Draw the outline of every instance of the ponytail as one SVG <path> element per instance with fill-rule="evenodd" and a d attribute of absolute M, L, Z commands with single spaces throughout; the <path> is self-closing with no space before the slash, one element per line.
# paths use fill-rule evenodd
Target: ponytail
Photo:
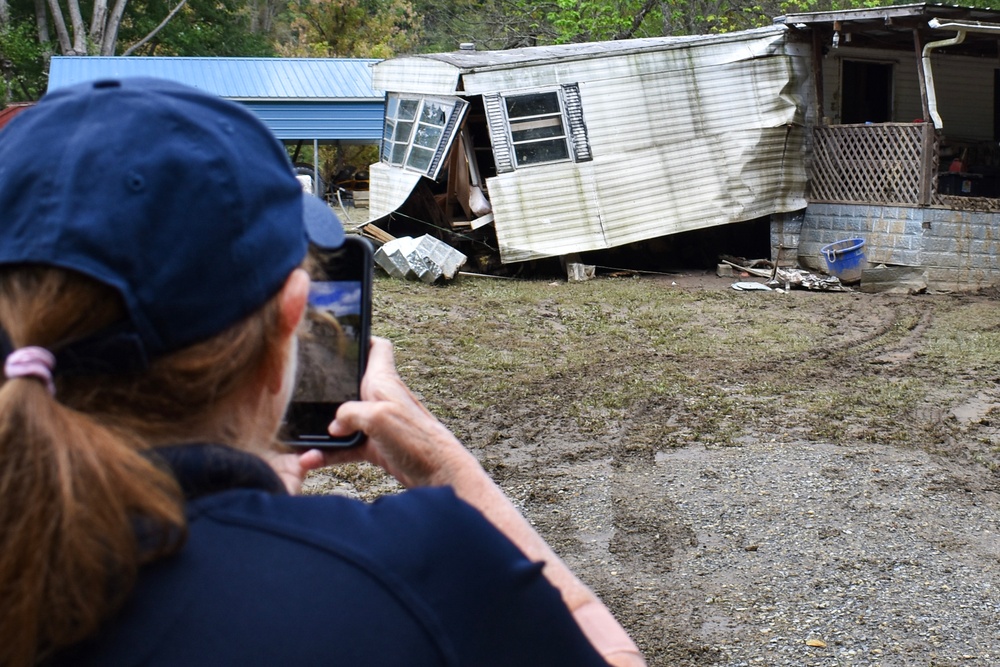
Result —
<path fill-rule="evenodd" d="M 211 416 L 226 413 L 226 401 L 273 355 L 277 319 L 274 300 L 261 311 L 216 337 L 155 361 L 145 373 L 117 376 L 60 376 L 56 367 L 54 397 L 39 376 L 18 376 L 0 384 L 0 666 L 26 667 L 96 632 L 129 595 L 141 565 L 179 550 L 185 535 L 183 498 L 175 478 L 142 453 L 158 442 L 184 441 L 175 434 L 199 434 L 228 445 L 226 423 Z M 14 348 L 38 346 L 55 353 L 66 343 L 95 333 L 123 319 L 125 310 L 117 291 L 74 272 L 48 267 L 23 265 L 0 268 L 0 323 Z M 205 424 L 223 423 L 219 432 L 205 432 Z"/>
<path fill-rule="evenodd" d="M 49 650 L 72 644 L 97 631 L 101 622 L 118 607 L 131 588 L 139 564 L 177 547 L 168 538 L 179 535 L 184 519 L 177 483 L 120 437 L 83 414 L 59 405 L 40 381 L 28 378 L 7 381 L 0 389 L 0 598 L 0 664 L 11 666 L 32 665 Z M 160 541 L 151 549 L 140 553 L 134 531 L 137 518 L 156 525 Z"/>

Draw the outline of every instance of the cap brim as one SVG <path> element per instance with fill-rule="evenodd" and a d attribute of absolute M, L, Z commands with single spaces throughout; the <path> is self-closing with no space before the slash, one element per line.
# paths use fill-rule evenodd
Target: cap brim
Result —
<path fill-rule="evenodd" d="M 345 235 L 341 222 L 335 213 L 324 201 L 313 195 L 303 192 L 303 222 L 310 241 L 317 246 L 326 249 L 336 249 L 342 245 Z"/>

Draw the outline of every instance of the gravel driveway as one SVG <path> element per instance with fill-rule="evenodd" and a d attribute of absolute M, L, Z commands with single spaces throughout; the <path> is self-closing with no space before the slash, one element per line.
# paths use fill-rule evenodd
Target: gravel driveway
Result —
<path fill-rule="evenodd" d="M 694 278 L 598 280 L 585 284 L 459 281 L 445 288 L 382 280 L 376 283 L 375 332 L 395 340 L 400 373 L 474 453 L 571 567 L 605 599 L 645 652 L 651 665 L 695 667 L 757 665 L 843 666 L 1000 666 L 1000 302 L 997 294 L 913 296 L 797 293 L 737 293 L 712 275 Z M 371 470 L 326 471 L 310 485 L 316 493 L 346 488 L 369 498 L 394 489 Z"/>

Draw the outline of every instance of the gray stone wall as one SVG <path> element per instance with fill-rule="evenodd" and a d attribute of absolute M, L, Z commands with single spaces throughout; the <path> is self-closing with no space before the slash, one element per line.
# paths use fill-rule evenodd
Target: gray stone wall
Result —
<path fill-rule="evenodd" d="M 866 258 L 870 266 L 881 264 L 923 268 L 926 272 L 928 288 L 939 291 L 970 291 L 1000 282 L 1000 214 L 933 208 L 855 204 L 828 204 L 812 203 L 802 214 L 801 230 L 799 234 L 797 258 L 800 265 L 811 270 L 825 271 L 826 267 L 820 249 L 825 245 L 844 239 L 858 237 L 865 239 Z M 776 239 L 783 244 L 791 238 L 784 232 L 791 214 L 772 222 L 772 255 L 775 255 Z"/>
<path fill-rule="evenodd" d="M 788 213 L 778 213 L 771 216 L 771 231 L 770 235 L 771 261 L 776 262 L 779 267 L 795 267 L 798 262 L 798 249 L 800 245 L 800 237 L 805 215 L 805 209 Z"/>

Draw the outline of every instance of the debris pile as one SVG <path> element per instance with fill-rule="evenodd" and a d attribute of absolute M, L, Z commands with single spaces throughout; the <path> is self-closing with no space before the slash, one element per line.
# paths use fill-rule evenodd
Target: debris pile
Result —
<path fill-rule="evenodd" d="M 374 257 L 376 263 L 392 277 L 400 279 L 417 279 L 429 284 L 442 278 L 452 280 L 467 260 L 466 256 L 443 242 L 429 235 L 424 235 L 417 239 L 407 236 L 396 238 L 387 242 L 376 250 Z"/>
<path fill-rule="evenodd" d="M 773 266 L 767 269 L 757 268 L 753 266 L 745 266 L 726 260 L 722 260 L 724 264 L 728 265 L 741 272 L 751 275 L 768 279 L 765 283 L 743 281 L 732 284 L 733 289 L 745 291 L 756 290 L 789 290 L 794 288 L 818 291 L 853 291 L 848 287 L 844 286 L 836 276 L 818 276 L 801 269 L 793 268 L 784 268 Z M 758 266 L 765 260 L 759 260 L 752 263 Z"/>

